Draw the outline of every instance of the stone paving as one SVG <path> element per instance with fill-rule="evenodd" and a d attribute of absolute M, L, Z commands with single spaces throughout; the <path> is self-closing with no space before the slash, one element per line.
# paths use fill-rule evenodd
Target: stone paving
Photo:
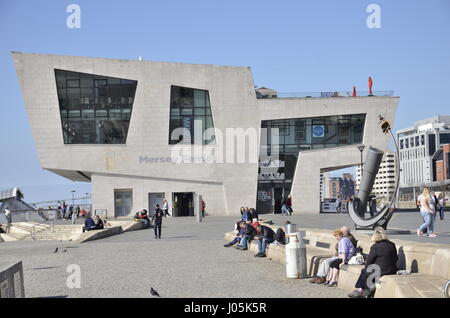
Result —
<path fill-rule="evenodd" d="M 272 297 L 290 298 L 311 297 L 346 297 L 347 293 L 338 288 L 331 288 L 310 284 L 305 280 L 293 280 L 285 278 L 285 269 L 283 265 L 269 259 L 254 258 L 252 252 L 236 250 L 232 247 L 224 249 L 224 233 L 232 230 L 236 216 L 209 216 L 201 223 L 197 223 L 195 217 L 168 218 L 163 221 L 163 234 L 161 240 L 154 240 L 153 229 L 125 233 L 100 240 L 79 244 L 67 242 L 35 241 L 23 241 L 0 243 L 1 261 L 23 260 L 26 297 L 150 297 L 150 287 L 156 289 L 162 297 L 192 297 L 196 298 L 213 297 L 226 298 L 230 297 L 245 298 Z M 295 215 L 289 217 L 277 215 L 261 215 L 280 225 L 289 220 L 303 228 L 313 228 L 332 229 L 344 224 L 353 226 L 347 214 Z M 418 237 L 413 234 L 394 237 L 414 241 L 428 241 L 443 244 L 450 244 L 450 215 L 443 221 L 438 220 L 436 226 L 437 238 Z M 420 220 L 420 214 L 416 212 L 403 212 L 395 215 L 389 227 L 415 230 Z M 81 266 L 81 289 L 69 289 L 65 283 L 69 275 L 66 270 L 71 263 Z M 55 247 L 59 247 L 59 252 L 54 253 Z"/>

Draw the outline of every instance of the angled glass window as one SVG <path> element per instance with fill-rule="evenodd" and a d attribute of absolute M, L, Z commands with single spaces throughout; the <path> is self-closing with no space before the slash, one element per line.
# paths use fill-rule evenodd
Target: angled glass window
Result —
<path fill-rule="evenodd" d="M 209 98 L 209 92 L 206 90 L 175 86 L 171 86 L 170 107 L 169 132 L 169 144 L 207 144 L 214 143 L 213 122 Z M 210 127 L 212 130 L 207 131 Z"/>
<path fill-rule="evenodd" d="M 137 81 L 83 73 L 55 69 L 55 74 L 64 140 L 64 144 L 125 144 L 137 85 Z"/>

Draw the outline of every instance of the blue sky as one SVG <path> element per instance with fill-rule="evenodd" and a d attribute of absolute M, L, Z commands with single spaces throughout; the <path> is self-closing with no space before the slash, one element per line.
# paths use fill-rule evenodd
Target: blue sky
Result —
<path fill-rule="evenodd" d="M 450 115 L 450 109 L 447 95 L 450 89 L 450 0 L 417 1 L 413 0 L 366 1 L 362 0 L 269 1 L 237 0 L 219 1 L 209 0 L 129 1 L 83 0 L 42 0 L 38 1 L 0 0 L 0 189 L 19 185 L 24 189 L 26 201 L 37 201 L 55 198 L 70 198 L 72 188 L 81 193 L 90 192 L 89 184 L 75 183 L 41 169 L 12 61 L 9 51 L 18 51 L 69 55 L 136 59 L 140 56 L 147 60 L 226 65 L 250 66 L 253 72 L 255 85 L 271 87 L 281 92 L 310 92 L 350 90 L 354 84 L 361 90 L 367 90 L 367 79 L 370 75 L 374 80 L 374 90 L 393 90 L 401 99 L 394 126 L 394 130 L 412 125 L 414 121 L 436 115 Z M 73 2 L 81 7 L 81 29 L 70 29 L 66 26 L 67 6 Z M 366 24 L 368 4 L 377 3 L 381 9 L 381 29 L 369 29 Z"/>

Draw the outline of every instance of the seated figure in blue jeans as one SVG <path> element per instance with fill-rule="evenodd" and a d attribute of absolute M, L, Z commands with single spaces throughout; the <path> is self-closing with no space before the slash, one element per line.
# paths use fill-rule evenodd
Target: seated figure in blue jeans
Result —
<path fill-rule="evenodd" d="M 224 245 L 224 247 L 229 247 L 235 245 L 236 243 L 240 243 L 240 242 L 242 238 L 245 234 L 247 230 L 246 228 L 246 224 L 245 222 L 241 222 L 239 225 L 240 230 L 239 231 L 234 239 L 230 242 Z"/>
<path fill-rule="evenodd" d="M 255 234 L 255 230 L 249 221 L 243 224 L 244 229 L 242 232 L 243 234 L 240 240 L 240 242 L 237 246 L 236 248 L 240 250 L 247 250 L 248 248 L 248 242 L 252 240 Z"/>
<path fill-rule="evenodd" d="M 267 244 L 274 242 L 275 234 L 275 232 L 270 228 L 266 226 L 260 225 L 259 224 L 256 228 L 256 234 L 255 239 L 258 240 L 258 253 L 254 256 L 257 257 L 266 257 L 266 253 L 265 252 Z"/>

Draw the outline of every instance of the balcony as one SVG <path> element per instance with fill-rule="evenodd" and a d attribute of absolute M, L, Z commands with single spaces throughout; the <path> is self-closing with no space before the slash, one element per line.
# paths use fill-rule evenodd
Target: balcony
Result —
<path fill-rule="evenodd" d="M 340 91 L 318 92 L 290 92 L 284 93 L 266 94 L 262 94 L 258 92 L 256 93 L 257 99 L 292 98 L 331 98 L 348 97 L 352 97 L 354 91 Z M 373 91 L 371 96 L 368 91 L 356 91 L 356 97 L 374 97 L 372 96 L 381 97 L 392 97 L 395 91 L 392 90 L 387 90 L 383 91 Z"/>

